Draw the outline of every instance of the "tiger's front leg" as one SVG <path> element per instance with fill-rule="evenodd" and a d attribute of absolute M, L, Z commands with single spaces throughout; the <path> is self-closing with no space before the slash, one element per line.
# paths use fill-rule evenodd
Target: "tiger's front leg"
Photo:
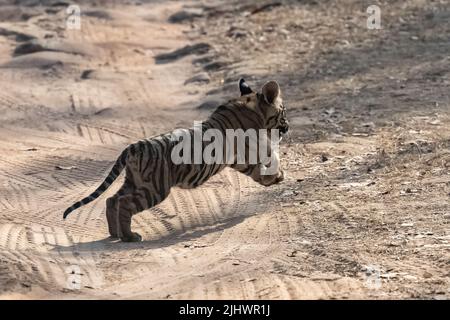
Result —
<path fill-rule="evenodd" d="M 260 164 L 256 165 L 250 175 L 251 178 L 262 185 L 266 186 L 270 186 L 271 185 L 276 184 L 284 180 L 284 171 L 280 169 L 277 170 L 276 173 L 272 174 L 268 174 L 266 173 L 267 169 L 264 165 Z"/>
<path fill-rule="evenodd" d="M 261 184 L 265 186 L 269 186 L 280 182 L 284 180 L 284 171 L 280 167 L 280 163 L 279 156 L 277 152 L 273 152 L 271 161 L 266 165 L 260 163 L 256 165 L 252 168 L 250 167 L 251 171 L 249 175 L 252 179 Z"/>
<path fill-rule="evenodd" d="M 284 171 L 279 168 L 277 168 L 276 172 L 272 174 L 268 172 L 266 167 L 262 164 L 254 165 L 241 164 L 239 165 L 232 165 L 231 167 L 240 172 L 250 177 L 255 181 L 262 185 L 267 186 L 273 185 L 278 183 L 284 180 Z"/>

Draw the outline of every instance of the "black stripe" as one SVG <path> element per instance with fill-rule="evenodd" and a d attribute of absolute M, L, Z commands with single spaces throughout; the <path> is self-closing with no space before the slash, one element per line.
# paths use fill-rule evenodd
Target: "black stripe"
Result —
<path fill-rule="evenodd" d="M 143 146 L 140 147 L 139 158 L 139 163 L 138 170 L 142 172 L 142 162 L 144 158 L 144 151 L 145 147 Z"/>
<path fill-rule="evenodd" d="M 273 119 L 277 117 L 277 115 L 275 115 L 273 116 L 268 118 L 265 123 L 266 123 L 266 125 Z"/>
<path fill-rule="evenodd" d="M 116 178 L 120 173 L 120 172 L 117 167 L 116 164 L 112 169 L 111 171 L 114 175 Z"/>
<path fill-rule="evenodd" d="M 205 181 L 205 180 L 210 178 L 213 174 L 212 174 L 214 170 L 215 166 L 214 164 L 212 165 L 208 165 L 210 166 L 210 170 L 209 170 L 205 179 L 202 180 Z"/>
<path fill-rule="evenodd" d="M 246 127 L 242 123 L 239 118 L 234 111 L 227 106 L 226 105 L 224 106 L 219 107 L 220 110 L 218 111 L 226 112 L 230 112 L 232 115 L 236 120 L 239 124 L 239 127 L 243 129 Z"/>
<path fill-rule="evenodd" d="M 232 109 L 228 109 L 228 110 L 231 114 L 236 120 L 239 124 L 239 128 L 244 129 L 246 128 L 240 119 L 238 113 L 237 113 L 233 110 Z"/>
<path fill-rule="evenodd" d="M 138 212 L 140 212 L 144 210 L 144 209 L 137 196 L 136 196 L 132 198 L 132 200 Z"/>
<path fill-rule="evenodd" d="M 180 181 L 183 182 L 184 182 L 186 178 L 194 169 L 195 168 L 193 164 L 189 164 L 191 165 L 182 165 L 182 167 L 180 166 L 184 171 L 181 177 Z"/>
<path fill-rule="evenodd" d="M 146 163 L 144 164 L 146 165 L 141 166 L 141 174 L 145 176 L 146 176 L 148 168 L 149 170 L 151 163 L 151 161 L 154 160 L 153 152 L 154 154 L 154 148 L 151 142 L 147 141 L 147 154 L 148 158 Z"/>
<path fill-rule="evenodd" d="M 128 151 L 126 148 L 122 153 L 119 159 L 120 162 L 119 163 L 123 166 L 125 166 L 127 157 L 128 155 Z M 131 144 L 130 148 L 130 150 L 132 146 Z"/>
<path fill-rule="evenodd" d="M 213 171 L 212 175 L 215 175 L 220 169 L 221 167 L 222 169 L 222 164 L 218 164 L 217 168 L 215 167 Z"/>
<path fill-rule="evenodd" d="M 147 203 L 148 208 L 151 208 L 153 205 L 153 201 L 152 196 L 149 190 L 145 187 L 142 188 L 142 189 L 145 195 Z"/>
<path fill-rule="evenodd" d="M 264 118 L 256 111 L 252 109 L 246 109 L 246 111 L 252 113 L 257 117 L 258 117 L 261 123 L 264 123 Z"/>
<path fill-rule="evenodd" d="M 105 182 L 109 185 L 111 185 L 114 180 L 111 176 L 110 174 L 107 178 L 106 176 Z M 100 187 L 108 187 L 104 185 L 106 184 L 101 184 L 103 185 Z M 103 189 L 105 190 L 107 188 Z"/>
<path fill-rule="evenodd" d="M 163 158 L 165 154 L 165 151 L 164 144 L 160 141 L 156 139 L 154 140 L 161 148 L 161 158 Z M 159 160 L 159 157 L 158 158 Z"/>
<path fill-rule="evenodd" d="M 223 129 L 224 132 L 227 129 L 232 129 L 233 127 L 232 123 L 230 122 L 228 118 L 220 113 L 216 113 L 212 115 L 215 117 L 213 118 L 217 117 L 221 118 L 224 123 L 225 121 L 226 125 Z"/>
<path fill-rule="evenodd" d="M 254 169 L 254 166 L 248 166 L 250 167 L 246 168 L 247 169 L 242 172 L 246 175 L 250 175 Z"/>
<path fill-rule="evenodd" d="M 262 127 L 261 126 L 264 124 L 261 124 L 256 120 L 248 116 L 246 113 L 249 110 L 247 109 L 244 110 L 240 113 L 242 117 L 246 119 L 247 121 L 255 123 L 253 124 L 255 125 L 251 127 L 255 129 Z"/>
<path fill-rule="evenodd" d="M 163 176 L 162 167 L 163 163 L 164 164 L 163 160 L 164 146 L 160 141 L 156 140 L 155 141 L 161 148 L 161 157 L 157 157 L 158 160 L 156 162 L 155 161 L 156 167 L 153 174 L 158 175 L 156 180 L 158 181 L 159 179 L 159 188 L 156 188 L 156 182 L 155 184 L 155 188 L 161 196 L 164 190 L 164 186 L 163 179 L 168 178 Z M 157 151 L 159 152 L 159 148 Z"/>

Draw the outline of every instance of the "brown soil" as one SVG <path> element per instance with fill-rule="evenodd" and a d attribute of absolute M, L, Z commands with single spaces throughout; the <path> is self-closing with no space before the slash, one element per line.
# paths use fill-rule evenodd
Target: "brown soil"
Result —
<path fill-rule="evenodd" d="M 96 299 L 100 298 L 175 299 L 334 299 L 338 298 L 387 299 L 419 298 L 447 300 L 450 296 L 450 54 L 450 3 L 446 1 L 386 1 L 381 6 L 382 30 L 367 30 L 366 25 L 368 1 L 211 1 L 197 2 L 153 1 L 76 1 L 82 8 L 81 30 L 66 29 L 66 7 L 49 0 L 16 5 L 14 0 L 0 2 L 0 298 Z M 258 90 L 265 81 L 274 79 L 280 82 L 293 133 L 281 145 L 282 164 L 288 176 L 284 182 L 266 189 L 229 169 L 196 190 L 175 190 L 163 204 L 134 217 L 133 228 L 145 237 L 142 243 L 109 242 L 104 211 L 106 197 L 114 192 L 114 187 L 97 201 L 73 213 L 66 222 L 61 219 L 64 209 L 96 188 L 123 147 L 130 142 L 204 119 L 220 102 L 237 95 L 237 80 L 241 77 Z"/>

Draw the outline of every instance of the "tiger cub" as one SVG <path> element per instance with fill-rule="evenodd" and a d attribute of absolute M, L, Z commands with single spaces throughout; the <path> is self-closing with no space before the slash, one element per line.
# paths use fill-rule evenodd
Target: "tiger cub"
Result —
<path fill-rule="evenodd" d="M 179 141 L 174 141 L 172 132 L 140 141 L 130 145 L 121 153 L 108 175 L 100 186 L 90 195 L 74 204 L 64 212 L 64 219 L 74 210 L 98 198 L 114 181 L 125 168 L 126 174 L 123 184 L 116 194 L 106 200 L 106 214 L 109 232 L 112 237 L 127 242 L 141 241 L 142 237 L 137 233 L 131 231 L 131 219 L 133 215 L 161 203 L 168 195 L 172 187 L 177 186 L 184 188 L 194 188 L 202 184 L 227 166 L 231 167 L 248 176 L 262 185 L 267 186 L 280 182 L 284 177 L 283 171 L 277 166 L 276 171 L 270 174 L 264 174 L 264 166 L 259 159 L 254 163 L 208 163 L 204 161 L 200 163 L 181 163 L 175 164 L 172 158 L 172 152 Z M 277 129 L 283 134 L 287 132 L 289 128 L 278 82 L 273 81 L 267 82 L 262 88 L 261 92 L 254 92 L 242 78 L 239 83 L 241 96 L 218 107 L 207 120 L 201 123 L 201 130 L 217 129 L 221 132 L 240 129 L 245 130 L 252 129 L 261 131 L 273 129 Z M 194 137 L 194 129 L 185 129 L 189 136 Z M 279 161 L 277 153 L 274 161 Z M 270 152 L 271 145 L 266 146 Z M 244 144 L 247 149 L 249 144 Z"/>

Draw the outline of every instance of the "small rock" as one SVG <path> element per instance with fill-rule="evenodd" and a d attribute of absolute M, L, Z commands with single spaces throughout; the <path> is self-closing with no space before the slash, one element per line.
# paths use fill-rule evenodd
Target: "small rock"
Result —
<path fill-rule="evenodd" d="M 410 222 L 405 222 L 407 223 L 403 223 L 402 222 L 401 227 L 413 227 L 414 225 L 414 223 Z"/>
<path fill-rule="evenodd" d="M 86 11 L 82 12 L 82 15 L 92 17 L 99 19 L 106 20 L 111 20 L 112 18 L 110 14 L 108 12 L 100 10 L 93 10 L 89 11 Z"/>
<path fill-rule="evenodd" d="M 417 193 L 420 190 L 408 188 L 407 189 L 400 191 L 400 195 L 413 194 Z"/>
<path fill-rule="evenodd" d="M 180 11 L 179 11 L 169 17 L 168 21 L 172 23 L 181 23 L 187 21 L 191 21 L 196 18 L 202 17 L 203 15 L 203 10 L 199 9 L 185 9 Z"/>
<path fill-rule="evenodd" d="M 368 123 L 364 123 L 360 126 L 364 127 L 373 128 L 375 127 L 375 124 L 372 122 L 366 122 Z"/>
<path fill-rule="evenodd" d="M 397 247 L 401 246 L 401 244 L 396 242 L 391 242 L 387 244 L 387 246 L 392 247 Z"/>
<path fill-rule="evenodd" d="M 435 16 L 433 12 L 430 12 L 425 14 L 425 18 L 428 20 L 432 20 L 434 17 Z"/>
<path fill-rule="evenodd" d="M 36 41 L 30 41 L 25 43 L 24 43 L 16 47 L 13 53 L 14 56 L 24 55 L 37 52 L 44 51 L 47 49 L 41 44 Z"/>
<path fill-rule="evenodd" d="M 78 168 L 75 166 L 60 166 L 59 165 L 55 166 L 55 169 L 58 170 L 72 170 Z"/>
<path fill-rule="evenodd" d="M 186 80 L 184 84 L 195 83 L 208 83 L 210 82 L 210 78 L 208 74 L 204 72 L 199 74 L 198 74 Z"/>
<path fill-rule="evenodd" d="M 405 280 L 412 281 L 416 281 L 417 279 L 418 278 L 412 275 L 406 275 L 403 277 Z"/>
<path fill-rule="evenodd" d="M 397 277 L 397 273 L 383 273 L 385 274 L 381 274 L 380 277 L 383 278 L 388 279 L 392 279 Z"/>
<path fill-rule="evenodd" d="M 155 56 L 155 59 L 157 63 L 165 63 L 173 61 L 184 57 L 193 54 L 198 55 L 207 53 L 211 48 L 211 46 L 207 43 L 196 43 L 198 44 L 189 45 L 168 53 L 160 54 Z"/>
<path fill-rule="evenodd" d="M 81 79 L 89 79 L 91 74 L 95 71 L 91 69 L 87 69 L 89 70 L 84 70 L 81 75 Z"/>
<path fill-rule="evenodd" d="M 237 27 L 234 26 L 230 27 L 226 34 L 228 37 L 237 38 L 242 38 L 247 36 L 248 34 L 247 30 Z"/>
<path fill-rule="evenodd" d="M 296 257 L 297 253 L 297 250 L 296 250 L 292 251 L 292 252 L 287 254 L 288 257 Z"/>
<path fill-rule="evenodd" d="M 212 62 L 214 58 L 214 56 L 210 55 L 206 56 L 203 56 L 195 59 L 191 62 L 195 65 L 202 65 L 207 64 Z"/>
<path fill-rule="evenodd" d="M 13 36 L 17 42 L 23 42 L 32 40 L 36 39 L 34 36 L 11 30 L 3 28 L 0 27 L 0 35 L 3 36 Z"/>
<path fill-rule="evenodd" d="M 227 63 L 223 61 L 216 61 L 205 65 L 203 68 L 206 71 L 216 71 L 221 69 L 225 67 L 228 63 Z"/>
<path fill-rule="evenodd" d="M 298 193 L 293 190 L 288 190 L 284 191 L 281 195 L 282 197 L 286 197 L 291 196 L 298 194 Z"/>
<path fill-rule="evenodd" d="M 220 101 L 216 100 L 209 100 L 204 102 L 198 106 L 197 105 L 197 109 L 201 109 L 210 110 L 214 109 L 220 105 L 221 103 Z"/>
<path fill-rule="evenodd" d="M 434 125 L 439 125 L 440 124 L 440 120 L 436 119 L 437 120 L 432 120 L 428 122 L 429 124 Z"/>

